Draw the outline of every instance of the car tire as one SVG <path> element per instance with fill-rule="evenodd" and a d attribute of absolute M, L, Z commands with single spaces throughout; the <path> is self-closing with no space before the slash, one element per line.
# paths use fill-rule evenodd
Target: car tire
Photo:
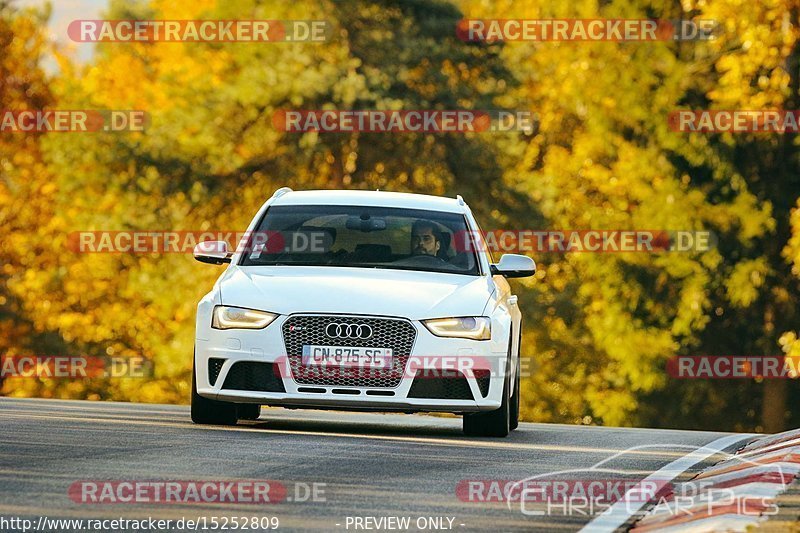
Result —
<path fill-rule="evenodd" d="M 520 397 L 520 381 L 519 377 L 520 367 L 519 358 L 517 358 L 515 378 L 515 383 L 513 389 L 513 394 L 510 403 L 510 414 L 509 427 L 511 431 L 517 429 L 519 425 Z"/>
<path fill-rule="evenodd" d="M 520 329 L 517 355 L 516 358 L 516 362 L 515 383 L 513 389 L 513 393 L 511 401 L 510 426 L 510 430 L 514 430 L 518 428 L 519 424 L 520 402 L 520 387 L 521 375 L 520 377 L 521 364 L 520 360 L 521 356 L 522 337 L 521 328 Z"/>
<path fill-rule="evenodd" d="M 196 372 L 193 362 L 192 379 L 191 416 L 192 421 L 197 424 L 226 425 L 235 425 L 237 422 L 237 407 L 235 403 L 213 400 L 201 396 L 197 393 L 196 376 Z"/>
<path fill-rule="evenodd" d="M 240 420 L 257 420 L 260 416 L 260 412 L 261 406 L 258 404 L 237 404 L 237 418 Z"/>
<path fill-rule="evenodd" d="M 508 436 L 510 429 L 510 403 L 509 399 L 510 379 L 510 373 L 505 371 L 501 407 L 491 412 L 465 414 L 463 417 L 463 432 L 468 436 L 504 437 Z M 511 343 L 509 343 L 509 356 L 511 349 Z"/>

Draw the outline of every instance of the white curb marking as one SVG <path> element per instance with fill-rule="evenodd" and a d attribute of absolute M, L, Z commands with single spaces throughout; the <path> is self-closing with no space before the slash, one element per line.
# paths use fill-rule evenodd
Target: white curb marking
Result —
<path fill-rule="evenodd" d="M 704 460 L 739 442 L 758 435 L 758 434 L 735 434 L 720 438 L 679 458 L 646 477 L 642 482 L 651 481 L 663 483 L 671 482 L 691 467 Z M 648 503 L 640 501 L 641 493 L 631 490 L 624 497 L 595 518 L 580 530 L 581 533 L 600 533 L 613 532 L 624 524 L 636 513 Z"/>

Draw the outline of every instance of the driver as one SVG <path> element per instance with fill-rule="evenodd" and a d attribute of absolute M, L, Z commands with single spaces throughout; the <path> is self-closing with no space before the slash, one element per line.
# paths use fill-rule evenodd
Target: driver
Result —
<path fill-rule="evenodd" d="M 411 244 L 411 251 L 412 255 L 426 255 L 437 256 L 441 246 L 441 240 L 435 224 L 427 220 L 419 219 L 412 225 Z"/>

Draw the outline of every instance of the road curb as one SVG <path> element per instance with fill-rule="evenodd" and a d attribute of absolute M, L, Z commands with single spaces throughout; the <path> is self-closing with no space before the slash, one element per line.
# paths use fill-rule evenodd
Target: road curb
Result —
<path fill-rule="evenodd" d="M 770 517 L 779 516 L 782 523 L 791 523 L 793 513 L 781 512 L 781 496 L 795 491 L 795 487 L 800 483 L 800 429 L 755 439 L 722 461 L 700 472 L 690 480 L 676 485 L 660 496 L 658 501 L 634 526 L 630 531 L 638 533 L 657 531 L 705 532 L 718 531 L 745 531 L 749 528 L 765 525 Z"/>

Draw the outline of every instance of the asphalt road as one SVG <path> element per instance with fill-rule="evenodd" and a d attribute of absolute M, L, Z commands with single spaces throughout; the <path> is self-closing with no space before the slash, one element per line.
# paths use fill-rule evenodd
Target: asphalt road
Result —
<path fill-rule="evenodd" d="M 463 480 L 517 480 L 538 475 L 540 480 L 642 479 L 692 451 L 730 434 L 703 432 L 522 423 L 507 439 L 467 438 L 461 433 L 461 419 L 416 415 L 374 414 L 263 409 L 260 420 L 230 428 L 192 425 L 187 406 L 1 398 L 0 403 L 0 439 L 0 531 L 14 531 L 2 518 L 47 518 L 205 519 L 211 532 L 211 517 L 278 517 L 280 530 L 365 531 L 366 525 L 387 531 L 396 523 L 376 521 L 388 517 L 409 517 L 410 529 L 472 531 L 576 531 L 592 522 L 594 517 L 556 507 L 543 516 L 524 515 L 518 503 L 461 501 L 455 490 Z M 273 480 L 287 488 L 287 500 L 269 504 L 219 503 L 83 503 L 71 500 L 68 488 L 81 480 L 154 481 L 187 480 Z M 315 482 L 319 501 L 298 501 Z M 725 438 L 726 448 L 734 448 L 753 437 Z M 600 462 L 614 472 L 588 470 Z M 714 462 L 719 458 L 709 457 L 689 470 Z M 357 528 L 356 517 L 374 519 Z M 428 517 L 441 517 L 442 527 L 431 521 Z M 73 526 L 46 530 L 79 530 Z M 526 510 L 541 509 L 528 503 Z"/>

